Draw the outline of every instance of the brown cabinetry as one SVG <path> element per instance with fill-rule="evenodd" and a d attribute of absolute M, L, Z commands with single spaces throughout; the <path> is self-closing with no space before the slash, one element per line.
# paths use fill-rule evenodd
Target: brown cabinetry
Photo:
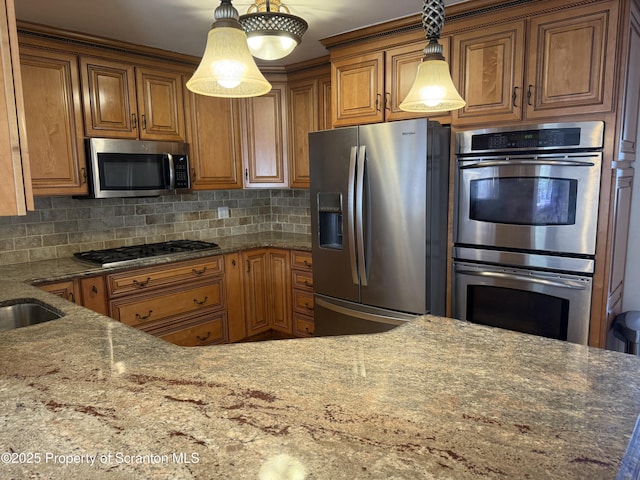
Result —
<path fill-rule="evenodd" d="M 95 275 L 97 276 L 75 278 L 67 280 L 45 283 L 37 285 L 41 289 L 58 296 L 64 299 L 90 309 L 101 314 L 108 315 L 107 294 L 104 275 Z"/>
<path fill-rule="evenodd" d="M 41 195 L 79 195 L 87 193 L 87 179 L 80 92 L 80 81 L 77 56 L 61 52 L 49 51 L 22 44 L 20 50 L 20 57 L 25 103 L 24 110 L 29 138 L 29 149 L 31 153 L 31 174 L 34 193 Z"/>
<path fill-rule="evenodd" d="M 185 141 L 184 105 L 181 73 L 162 70 L 109 60 L 84 56 L 80 58 L 84 107 L 85 133 L 90 137 L 132 138 L 130 139 Z"/>
<path fill-rule="evenodd" d="M 242 252 L 243 264 L 245 268 L 243 276 L 244 304 L 247 337 L 272 330 L 292 334 L 291 305 L 290 254 L 288 250 L 274 249 L 255 249 Z"/>
<path fill-rule="evenodd" d="M 306 69 L 289 75 L 287 84 L 288 100 L 289 166 L 290 188 L 310 188 L 309 165 L 308 134 L 314 131 L 331 128 L 330 95 L 330 69 L 327 65 L 322 67 Z"/>
<path fill-rule="evenodd" d="M 188 91 L 185 86 L 184 90 L 188 113 L 187 122 L 189 137 L 192 186 L 194 190 L 227 189 L 233 189 L 242 188 L 242 157 L 239 100 L 198 95 Z"/>
<path fill-rule="evenodd" d="M 161 266 L 136 269 L 106 276 L 109 295 L 109 313 L 112 318 L 150 333 L 182 345 L 201 345 L 227 342 L 226 310 L 224 279 L 224 263 L 222 255 L 202 259 L 179 262 Z"/>
<path fill-rule="evenodd" d="M 20 67 L 18 55 L 18 42 L 14 4 L 14 0 L 0 0 L 0 87 L 0 145 L 0 168 L 3 184 L 0 190 L 0 215 L 25 215 L 27 210 L 34 210 L 30 178 L 30 167 L 24 113 L 24 108 Z"/>
<path fill-rule="evenodd" d="M 249 188 L 256 187 L 260 188 L 271 187 L 287 187 L 289 182 L 288 171 L 288 138 L 286 118 L 287 107 L 286 102 L 286 83 L 272 81 L 272 90 L 265 95 L 242 100 L 241 128 L 243 137 L 242 148 L 244 175 L 244 186 Z"/>
<path fill-rule="evenodd" d="M 423 40 L 386 47 L 383 51 L 368 51 L 370 47 L 363 48 L 363 53 L 342 57 L 339 48 L 332 52 L 332 98 L 333 126 L 344 126 L 423 117 L 426 114 L 400 111 L 399 105 L 404 99 L 413 83 L 427 42 Z M 440 41 L 444 50 L 444 54 L 448 59 L 450 39 L 444 36 Z M 448 114 L 430 115 L 430 118 L 447 118 Z"/>
<path fill-rule="evenodd" d="M 304 337 L 313 335 L 314 329 L 314 319 L 313 314 L 314 304 L 313 287 L 312 258 L 310 252 L 296 251 L 291 251 L 291 270 L 293 293 L 293 331 L 294 335 Z"/>
<path fill-rule="evenodd" d="M 504 121 L 561 117 L 600 112 L 611 112 L 613 103 L 613 73 L 615 69 L 616 38 L 618 17 L 617 2 L 612 1 L 570 8 L 545 14 L 533 14 L 526 20 L 511 21 L 510 15 L 491 17 L 492 23 L 455 24 L 452 28 L 462 31 L 453 35 L 454 48 L 453 77 L 467 105 L 454 114 L 454 123 L 462 125 L 483 123 L 487 121 Z"/>

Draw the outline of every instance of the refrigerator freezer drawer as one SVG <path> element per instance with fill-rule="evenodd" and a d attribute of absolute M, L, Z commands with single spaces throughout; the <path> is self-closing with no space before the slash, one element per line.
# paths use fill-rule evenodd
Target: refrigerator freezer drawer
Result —
<path fill-rule="evenodd" d="M 315 328 L 314 336 L 324 336 L 358 334 L 378 333 L 390 330 L 416 318 L 416 315 L 393 311 L 315 294 L 314 308 Z"/>

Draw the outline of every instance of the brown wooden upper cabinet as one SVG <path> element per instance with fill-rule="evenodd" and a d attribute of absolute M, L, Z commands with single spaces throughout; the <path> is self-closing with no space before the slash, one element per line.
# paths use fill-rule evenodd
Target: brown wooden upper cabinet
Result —
<path fill-rule="evenodd" d="M 52 51 L 44 51 L 40 48 L 20 45 L 20 61 L 23 81 L 24 109 L 29 147 L 31 154 L 31 176 L 34 193 L 38 195 L 74 195 L 87 193 L 85 152 L 83 142 L 83 126 L 81 109 L 80 84 L 77 55 Z"/>
<path fill-rule="evenodd" d="M 467 105 L 454 113 L 454 123 L 462 125 L 481 123 L 487 121 L 509 121 L 612 111 L 618 10 L 617 2 L 611 1 L 546 14 L 536 15 L 527 20 L 506 20 L 490 25 L 476 25 L 469 31 L 463 24 L 453 27 L 463 33 L 453 34 L 453 77 Z"/>
<path fill-rule="evenodd" d="M 187 90 L 185 85 L 184 90 L 188 113 L 187 124 L 189 134 L 191 175 L 193 190 L 230 189 L 242 188 L 243 184 L 242 175 L 242 158 L 240 126 L 240 105 L 238 99 L 231 99 L 198 95 Z"/>
<path fill-rule="evenodd" d="M 25 117 L 31 155 L 31 179 L 35 195 L 79 195 L 87 193 L 86 163 L 84 149 L 84 134 L 82 128 L 82 113 L 80 95 L 80 78 L 78 70 L 78 56 L 63 52 L 45 51 L 39 48 L 20 45 L 20 64 L 25 103 Z"/>
<path fill-rule="evenodd" d="M 287 84 L 288 98 L 289 167 L 290 187 L 295 188 L 310 188 L 308 133 L 331 128 L 331 101 L 330 70 L 328 64 L 324 68 L 310 69 L 295 73 L 289 76 Z"/>
<path fill-rule="evenodd" d="M 286 117 L 287 108 L 286 99 L 286 82 L 272 82 L 272 91 L 262 96 L 243 99 L 241 120 L 243 141 L 242 146 L 244 177 L 244 186 L 250 188 L 288 187 L 288 137 Z"/>
<path fill-rule="evenodd" d="M 84 106 L 85 134 L 90 137 L 128 138 L 132 139 L 153 140 L 185 141 L 184 105 L 181 73 L 133 65 L 99 58 L 80 57 Z"/>
<path fill-rule="evenodd" d="M 344 126 L 407 119 L 427 116 L 425 114 L 400 111 L 399 105 L 407 94 L 415 78 L 418 67 L 424 55 L 423 51 L 427 42 L 424 40 L 387 48 L 383 51 L 373 51 L 339 59 L 339 51 L 332 55 L 332 98 L 333 126 Z M 440 39 L 445 57 L 449 60 L 449 51 L 450 39 L 445 36 Z M 448 116 L 447 112 L 436 115 L 430 115 L 430 119 Z"/>

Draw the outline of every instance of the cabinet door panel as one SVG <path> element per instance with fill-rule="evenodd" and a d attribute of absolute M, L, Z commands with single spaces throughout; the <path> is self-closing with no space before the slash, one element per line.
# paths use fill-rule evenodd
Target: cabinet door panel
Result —
<path fill-rule="evenodd" d="M 245 187 L 288 187 L 288 151 L 287 147 L 288 139 L 283 115 L 286 115 L 286 85 L 273 82 L 271 92 L 265 95 L 244 100 L 243 119 L 244 140 L 243 157 L 245 172 Z"/>
<path fill-rule="evenodd" d="M 292 323 L 291 276 L 290 261 L 291 255 L 288 250 L 283 250 L 271 249 L 268 254 L 269 258 L 269 270 L 270 276 L 269 287 L 270 293 L 269 297 L 271 301 L 269 310 L 271 314 L 271 323 L 274 329 L 286 333 L 292 334 Z"/>
<path fill-rule="evenodd" d="M 50 52 L 44 53 L 40 50 L 21 46 L 20 59 L 23 85 L 26 126 L 29 137 L 29 149 L 31 153 L 31 174 L 34 193 L 41 195 L 80 194 L 87 194 L 86 173 L 86 165 L 83 141 L 82 118 L 80 106 L 80 82 L 76 56 L 69 54 Z"/>
<path fill-rule="evenodd" d="M 192 170 L 192 185 L 195 190 L 226 189 L 242 188 L 242 178 L 241 173 L 242 165 L 238 100 L 198 95 L 189 92 L 190 109 L 190 159 Z"/>
<path fill-rule="evenodd" d="M 531 21 L 531 28 L 527 91 L 528 101 L 527 118 L 533 118 L 554 115 L 563 115 L 612 111 L 612 107 L 615 58 L 617 19 L 617 2 L 609 2 L 605 5 L 594 5 L 579 9 L 579 13 L 572 16 L 562 13 L 551 14 L 534 17 Z"/>
<path fill-rule="evenodd" d="M 334 117 L 333 126 L 342 126 L 355 125 L 363 123 L 375 123 L 384 121 L 384 113 L 382 107 L 383 100 L 384 64 L 384 56 L 383 51 L 351 58 L 343 59 L 332 62 L 332 87 L 334 91 L 332 109 Z"/>
<path fill-rule="evenodd" d="M 455 113 L 459 124 L 475 123 L 488 117 L 494 120 L 520 120 L 522 116 L 522 90 L 524 34 L 524 22 L 516 22 L 454 36 L 454 55 L 456 60 L 453 64 L 454 79 L 467 105 Z"/>
<path fill-rule="evenodd" d="M 88 137 L 138 138 L 137 121 L 134 66 L 105 60 L 82 57 L 80 60 L 83 85 L 85 132 Z"/>
<path fill-rule="evenodd" d="M 392 48 L 386 51 L 385 66 L 385 120 L 389 121 L 425 117 L 426 113 L 415 113 L 402 111 L 399 106 L 407 95 L 416 77 L 417 71 L 424 55 L 423 51 L 427 43 L 426 40 Z M 441 37 L 438 42 L 443 46 L 443 55 L 451 66 L 450 49 L 450 37 Z M 443 113 L 428 115 L 430 119 L 438 119 L 449 115 L 448 111 Z"/>
<path fill-rule="evenodd" d="M 184 102 L 182 92 L 182 78 L 180 74 L 168 72 L 163 72 L 142 68 L 136 68 L 136 83 L 138 98 L 138 110 L 140 117 L 140 138 L 146 140 L 163 140 L 184 141 L 185 137 L 184 130 Z"/>
<path fill-rule="evenodd" d="M 626 160 L 633 161 L 637 159 L 638 123 L 638 112 L 640 112 L 640 71 L 640 11 L 632 8 L 632 14 L 630 18 L 630 28 L 628 44 L 628 53 L 625 64 L 626 66 L 626 75 L 624 85 L 624 93 L 622 105 L 621 120 L 621 126 L 618 155 L 616 160 Z"/>
<path fill-rule="evenodd" d="M 310 181 L 309 168 L 308 133 L 317 130 L 318 125 L 317 100 L 318 94 L 317 81 L 311 80 L 299 81 L 290 85 L 288 89 L 289 95 L 289 127 L 290 149 L 289 153 L 290 165 L 290 186 L 294 188 L 309 188 Z"/>
<path fill-rule="evenodd" d="M 242 254 L 244 270 L 243 281 L 244 285 L 245 307 L 245 315 L 247 331 L 247 335 L 249 336 L 266 331 L 270 329 L 269 314 L 269 300 L 268 295 L 269 271 L 266 250 L 260 248 L 259 250 L 247 251 Z"/>

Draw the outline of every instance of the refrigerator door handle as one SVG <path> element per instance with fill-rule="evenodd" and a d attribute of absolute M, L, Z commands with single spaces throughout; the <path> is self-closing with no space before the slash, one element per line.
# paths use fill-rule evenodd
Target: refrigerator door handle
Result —
<path fill-rule="evenodd" d="M 366 159 L 366 146 L 360 146 L 357 158 L 356 200 L 356 233 L 358 257 L 358 266 L 361 286 L 368 286 L 367 270 L 365 260 L 364 233 L 364 174 Z"/>
<path fill-rule="evenodd" d="M 401 325 L 407 323 L 409 319 L 403 317 L 379 314 L 356 310 L 351 309 L 317 298 L 315 300 L 315 304 L 335 312 L 364 320 L 395 325 Z"/>
<path fill-rule="evenodd" d="M 355 232 L 354 207 L 355 203 L 356 162 L 357 158 L 357 147 L 352 145 L 351 149 L 348 174 L 348 195 L 347 204 L 348 202 L 347 214 L 348 242 L 352 279 L 354 284 L 359 284 L 356 255 Z"/>

